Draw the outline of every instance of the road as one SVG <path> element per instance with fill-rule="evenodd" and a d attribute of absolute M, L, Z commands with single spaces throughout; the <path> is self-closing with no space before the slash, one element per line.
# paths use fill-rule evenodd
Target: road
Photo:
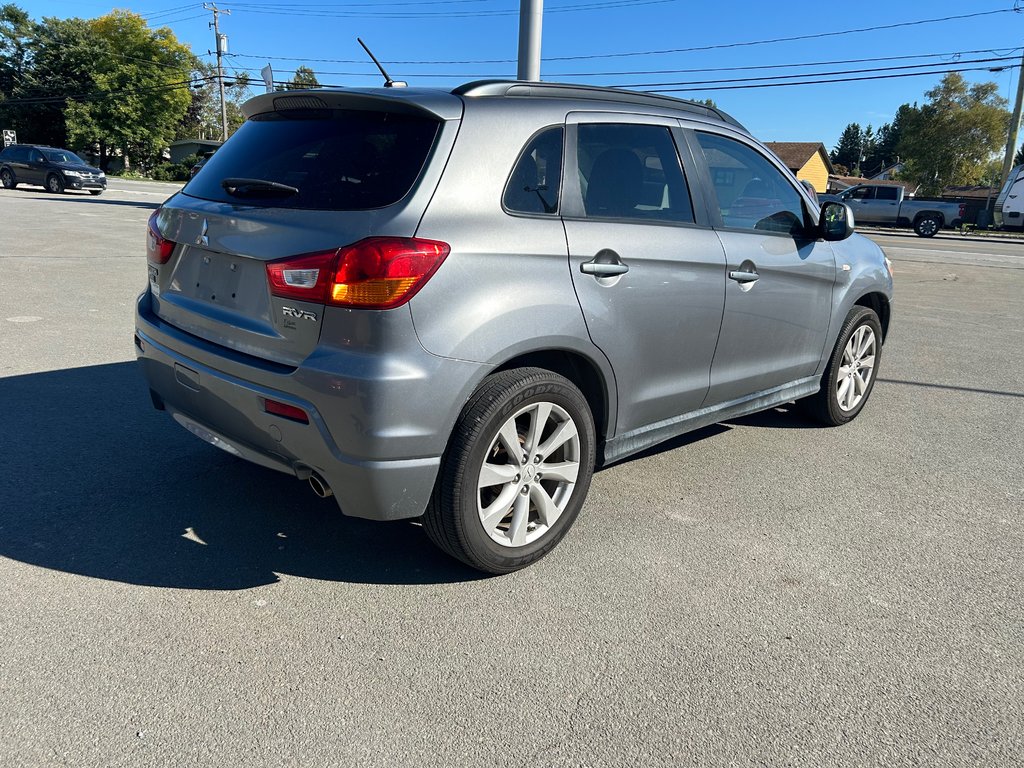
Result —
<path fill-rule="evenodd" d="M 524 572 L 486 579 L 439 554 L 413 522 L 378 524 L 347 518 L 296 480 L 240 462 L 192 437 L 152 407 L 133 363 L 132 305 L 146 279 L 144 221 L 174 187 L 115 181 L 104 196 L 51 196 L 29 189 L 0 192 L 0 415 L 5 444 L 0 482 L 0 580 L 9 586 L 0 607 L 0 764 L 7 766 L 678 766 L 682 765 L 1015 766 L 1024 764 L 1024 570 L 1024 362 L 1024 242 L 876 235 L 895 263 L 898 300 L 873 399 L 854 424 L 821 430 L 780 409 L 706 429 L 595 475 L 591 496 L 572 532 L 552 555 Z"/>

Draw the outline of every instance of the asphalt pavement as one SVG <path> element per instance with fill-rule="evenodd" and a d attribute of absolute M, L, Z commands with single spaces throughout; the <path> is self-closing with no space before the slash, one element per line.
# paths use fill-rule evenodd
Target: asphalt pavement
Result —
<path fill-rule="evenodd" d="M 846 428 L 820 429 L 781 409 L 708 428 L 597 474 L 578 523 L 552 555 L 522 572 L 485 579 L 434 550 L 415 522 L 375 523 L 343 517 L 302 482 L 234 459 L 196 439 L 152 407 L 133 359 L 133 302 L 146 283 L 145 222 L 174 186 L 115 181 L 102 197 L 0 189 L 0 423 L 5 440 L 0 477 L 0 580 L 8 586 L 0 607 L 0 765 L 7 766 L 747 766 L 1018 766 L 1024 763 L 1024 568 L 1024 361 L 1024 243 L 965 242 L 954 235 L 925 240 L 892 233 L 876 236 L 895 263 L 898 295 L 877 385 L 865 412 Z"/>

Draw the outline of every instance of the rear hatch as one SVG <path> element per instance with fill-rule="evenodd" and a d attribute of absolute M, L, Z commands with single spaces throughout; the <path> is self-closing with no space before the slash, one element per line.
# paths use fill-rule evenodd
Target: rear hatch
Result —
<path fill-rule="evenodd" d="M 337 274 L 380 258 L 382 250 L 399 251 L 411 241 L 450 151 L 463 103 L 456 97 L 440 92 L 408 90 L 397 96 L 380 88 L 354 92 L 315 91 L 256 97 L 246 105 L 247 120 L 182 190 L 163 205 L 150 220 L 148 257 L 153 312 L 164 321 L 207 341 L 283 364 L 297 365 L 316 348 L 328 303 L 346 305 L 333 278 Z M 364 306 L 386 309 L 388 302 L 378 300 Z"/>

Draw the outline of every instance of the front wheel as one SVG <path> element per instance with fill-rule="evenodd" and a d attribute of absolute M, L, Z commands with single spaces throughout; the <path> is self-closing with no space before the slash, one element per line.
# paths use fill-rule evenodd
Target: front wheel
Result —
<path fill-rule="evenodd" d="M 914 224 L 914 230 L 918 236 L 927 238 L 932 237 L 941 229 L 941 221 L 935 216 L 926 215 L 916 220 Z"/>
<path fill-rule="evenodd" d="M 17 183 L 14 178 L 13 174 L 9 169 L 5 168 L 0 173 L 0 184 L 6 189 L 13 189 L 17 187 Z"/>
<path fill-rule="evenodd" d="M 46 180 L 46 190 L 52 193 L 58 194 L 64 191 L 64 184 L 62 179 L 56 174 L 50 174 Z"/>
<path fill-rule="evenodd" d="M 595 427 L 589 405 L 576 385 L 560 375 L 537 368 L 523 368 L 500 372 L 487 378 L 462 411 L 445 454 L 432 500 L 424 516 L 424 527 L 431 540 L 450 555 L 480 570 L 498 575 L 520 569 L 542 558 L 558 544 L 574 521 L 586 497 L 595 464 Z"/>
<path fill-rule="evenodd" d="M 882 334 L 878 317 L 872 309 L 856 305 L 848 314 L 842 327 L 827 368 L 822 379 L 822 386 L 817 394 L 800 403 L 810 417 L 828 426 L 839 426 L 847 423 L 856 417 L 864 407 L 874 386 L 881 354 Z"/>

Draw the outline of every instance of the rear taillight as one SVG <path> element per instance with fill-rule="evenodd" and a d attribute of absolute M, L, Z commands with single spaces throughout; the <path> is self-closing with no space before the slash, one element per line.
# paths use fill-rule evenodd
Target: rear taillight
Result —
<path fill-rule="evenodd" d="M 165 264 L 170 258 L 175 243 L 163 237 L 158 226 L 158 218 L 160 211 L 159 209 L 150 216 L 148 223 L 147 244 L 147 258 L 151 263 L 160 264 Z"/>
<path fill-rule="evenodd" d="M 358 308 L 385 309 L 396 307 L 408 301 L 430 278 L 448 255 L 451 248 L 444 242 L 414 238 L 372 237 L 334 251 L 311 254 L 268 263 L 267 271 L 272 295 L 279 297 Z"/>

